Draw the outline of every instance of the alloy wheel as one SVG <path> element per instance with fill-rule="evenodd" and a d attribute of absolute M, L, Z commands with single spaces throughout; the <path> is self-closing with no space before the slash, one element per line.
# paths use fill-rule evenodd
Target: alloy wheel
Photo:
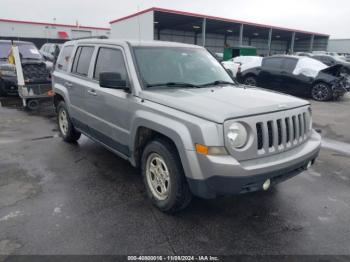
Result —
<path fill-rule="evenodd" d="M 148 185 L 154 197 L 159 200 L 165 200 L 169 196 L 170 182 L 169 170 L 164 160 L 158 153 L 153 153 L 148 156 L 146 164 L 146 176 Z"/>
<path fill-rule="evenodd" d="M 60 109 L 59 116 L 59 125 L 61 133 L 65 136 L 67 135 L 68 129 L 68 118 L 67 113 L 63 108 L 61 111 Z"/>
<path fill-rule="evenodd" d="M 316 100 L 320 101 L 324 101 L 328 99 L 329 95 L 330 95 L 329 92 L 328 86 L 322 83 L 319 83 L 314 86 L 312 90 L 312 97 Z"/>

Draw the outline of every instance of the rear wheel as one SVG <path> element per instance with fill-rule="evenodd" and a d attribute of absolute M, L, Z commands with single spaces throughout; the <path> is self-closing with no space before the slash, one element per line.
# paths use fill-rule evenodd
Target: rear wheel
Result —
<path fill-rule="evenodd" d="M 149 143 L 145 148 L 143 152 L 141 166 L 142 164 L 142 173 L 147 194 L 155 206 L 164 212 L 173 213 L 187 207 L 193 197 L 189 189 L 176 148 L 167 139 L 159 138 Z"/>
<path fill-rule="evenodd" d="M 77 141 L 80 137 L 81 133 L 76 130 L 73 125 L 70 119 L 69 115 L 65 102 L 61 101 L 58 105 L 57 109 L 58 115 L 58 124 L 60 133 L 64 141 L 68 142 L 69 143 L 73 143 Z"/>
<path fill-rule="evenodd" d="M 256 77 L 252 76 L 249 76 L 244 79 L 244 84 L 246 85 L 253 86 L 257 86 L 257 81 Z"/>
<path fill-rule="evenodd" d="M 312 98 L 317 101 L 326 101 L 330 100 L 333 96 L 333 92 L 331 88 L 328 84 L 321 82 L 320 83 L 316 83 L 312 88 L 311 93 Z"/>

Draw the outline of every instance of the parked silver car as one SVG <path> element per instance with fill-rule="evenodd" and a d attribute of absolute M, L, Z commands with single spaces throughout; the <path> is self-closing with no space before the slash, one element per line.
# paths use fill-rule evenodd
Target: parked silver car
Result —
<path fill-rule="evenodd" d="M 220 195 L 245 193 L 260 190 L 267 190 L 270 186 L 299 174 L 314 163 L 320 149 L 320 137 L 312 128 L 311 108 L 307 101 L 274 92 L 237 85 L 223 67 L 207 50 L 198 46 L 165 42 L 149 42 L 90 39 L 67 42 L 60 53 L 53 77 L 53 82 L 59 129 L 64 140 L 68 142 L 76 142 L 82 133 L 101 144 L 121 157 L 130 161 L 133 166 L 141 168 L 147 194 L 155 205 L 164 212 L 175 212 L 187 206 L 191 199 L 192 194 L 205 198 L 213 198 Z"/>

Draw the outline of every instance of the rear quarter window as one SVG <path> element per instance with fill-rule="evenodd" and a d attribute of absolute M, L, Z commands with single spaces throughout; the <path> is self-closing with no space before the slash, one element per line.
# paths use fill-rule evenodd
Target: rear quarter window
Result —
<path fill-rule="evenodd" d="M 293 72 L 298 62 L 298 60 L 296 59 L 290 58 L 286 58 L 288 59 L 284 59 L 283 66 L 283 70 L 285 70 L 285 71 L 290 73 Z"/>
<path fill-rule="evenodd" d="M 88 73 L 91 61 L 92 56 L 94 51 L 94 47 L 90 46 L 82 46 L 78 47 L 74 60 L 72 69 L 72 73 L 77 74 L 83 76 L 88 76 Z"/>

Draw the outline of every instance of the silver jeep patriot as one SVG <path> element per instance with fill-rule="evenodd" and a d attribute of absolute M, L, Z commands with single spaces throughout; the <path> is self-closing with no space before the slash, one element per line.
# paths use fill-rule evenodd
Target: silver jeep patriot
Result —
<path fill-rule="evenodd" d="M 91 39 L 66 42 L 61 51 L 53 75 L 54 101 L 58 116 L 59 130 L 65 142 L 76 142 L 82 134 L 98 142 L 136 167 L 140 167 L 148 196 L 157 207 L 165 212 L 175 212 L 187 206 L 194 195 L 204 198 L 213 198 L 221 195 L 246 193 L 261 190 L 267 190 L 272 186 L 304 171 L 314 163 L 320 149 L 320 137 L 312 128 L 311 108 L 309 102 L 294 97 L 256 88 L 248 88 L 237 84 L 217 60 L 204 48 L 192 45 L 156 41 L 150 42 Z"/>

